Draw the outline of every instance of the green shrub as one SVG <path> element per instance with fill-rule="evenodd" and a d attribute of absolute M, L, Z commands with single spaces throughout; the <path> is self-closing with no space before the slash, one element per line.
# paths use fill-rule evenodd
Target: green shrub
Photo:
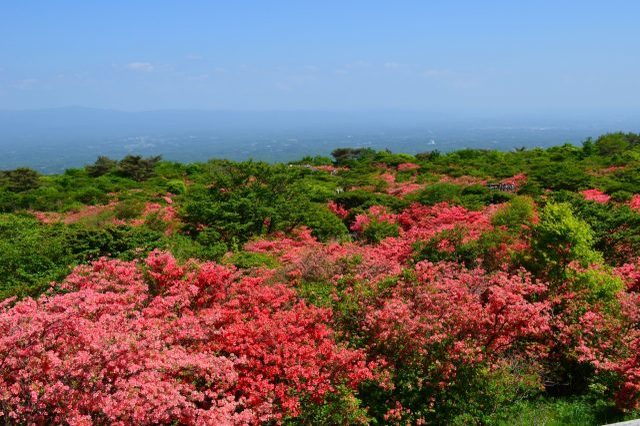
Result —
<path fill-rule="evenodd" d="M 171 193 L 174 194 L 178 195 L 185 194 L 187 191 L 187 187 L 184 181 L 176 179 L 171 179 L 173 180 L 169 180 L 166 184 L 166 190 Z"/>

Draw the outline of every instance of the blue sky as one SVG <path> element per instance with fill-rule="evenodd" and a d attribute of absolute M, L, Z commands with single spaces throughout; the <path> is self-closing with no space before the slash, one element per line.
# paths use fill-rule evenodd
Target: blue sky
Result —
<path fill-rule="evenodd" d="M 399 109 L 478 112 L 593 110 L 640 111 L 640 1 L 401 1 L 241 1 L 51 1 L 7 0 L 0 3 L 0 109 L 45 108 L 72 105 L 130 110 L 179 108 L 249 110 L 346 110 Z"/>

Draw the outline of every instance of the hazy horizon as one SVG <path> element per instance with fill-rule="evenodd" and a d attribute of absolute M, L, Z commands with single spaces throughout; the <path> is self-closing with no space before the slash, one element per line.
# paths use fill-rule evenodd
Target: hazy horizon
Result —
<path fill-rule="evenodd" d="M 54 173 L 92 163 L 100 154 L 120 158 L 127 154 L 162 155 L 165 159 L 185 162 L 202 161 L 212 158 L 249 159 L 286 162 L 300 159 L 304 156 L 327 155 L 337 147 L 366 147 L 411 153 L 439 150 L 444 152 L 464 148 L 476 148 L 509 150 L 521 147 L 545 147 L 566 143 L 580 144 L 584 139 L 613 131 L 637 131 L 640 127 L 640 116 L 633 114 L 578 114 L 559 116 L 553 113 L 469 116 L 416 111 L 253 111 L 160 110 L 131 112 L 89 108 L 72 107 L 66 108 L 14 111 L 0 111 L 0 170 L 26 166 L 45 173 Z"/>

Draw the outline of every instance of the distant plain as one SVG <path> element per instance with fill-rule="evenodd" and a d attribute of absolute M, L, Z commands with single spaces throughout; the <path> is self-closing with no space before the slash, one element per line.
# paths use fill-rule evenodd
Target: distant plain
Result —
<path fill-rule="evenodd" d="M 0 170 L 21 167 L 31 167 L 43 173 L 57 173 L 93 162 L 98 155 L 120 158 L 127 154 L 162 155 L 165 159 L 184 162 L 204 161 L 210 158 L 223 158 L 235 160 L 293 161 L 306 156 L 327 155 L 337 147 L 369 147 L 413 154 L 433 150 L 445 152 L 465 148 L 510 150 L 520 148 L 548 147 L 565 143 L 579 144 L 587 138 L 613 131 L 635 131 L 640 125 L 640 115 L 598 114 L 555 115 L 529 114 L 514 115 L 500 114 L 467 116 L 411 111 L 340 112 L 312 111 L 229 112 L 225 111 L 169 110 L 130 112 L 84 108 L 59 108 L 38 110 L 0 111 Z"/>

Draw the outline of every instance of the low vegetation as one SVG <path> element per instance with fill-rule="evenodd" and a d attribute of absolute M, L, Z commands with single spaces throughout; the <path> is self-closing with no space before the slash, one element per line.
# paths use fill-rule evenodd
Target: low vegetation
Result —
<path fill-rule="evenodd" d="M 360 148 L 338 149 L 331 158 L 309 157 L 288 165 L 216 160 L 188 165 L 132 155 L 117 161 L 101 156 L 94 164 L 57 175 L 43 175 L 26 168 L 0 172 L 0 419 L 7 424 L 515 424 L 601 424 L 640 416 L 640 135 L 615 133 L 574 145 L 506 152 L 475 150 L 410 155 Z"/>

